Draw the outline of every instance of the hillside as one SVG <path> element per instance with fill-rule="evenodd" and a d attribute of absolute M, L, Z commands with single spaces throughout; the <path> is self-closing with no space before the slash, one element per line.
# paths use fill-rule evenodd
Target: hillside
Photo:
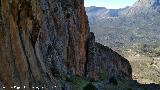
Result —
<path fill-rule="evenodd" d="M 139 77 L 139 82 L 148 83 L 150 81 L 155 83 L 159 83 L 160 79 L 159 73 L 160 69 L 159 67 L 157 69 L 156 67 L 159 66 L 160 51 L 160 11 L 159 13 L 160 8 L 160 4 L 159 0 L 137 0 L 137 1 L 133 6 L 114 10 L 105 8 L 101 9 L 98 7 L 87 7 L 86 10 L 89 19 L 91 31 L 95 33 L 96 41 L 106 46 L 110 47 L 117 52 L 128 59 L 128 60 L 132 62 L 132 59 L 133 58 L 136 58 L 136 56 L 140 56 L 138 57 L 144 56 L 150 58 L 150 61 L 158 63 L 155 68 L 154 66 L 155 71 L 156 75 L 151 79 L 149 81 L 145 82 L 141 81 L 140 79 L 147 74 L 140 72 L 144 75 L 139 76 L 134 71 L 133 74 Z M 153 65 L 149 66 L 148 65 L 148 69 L 143 72 L 148 72 L 149 68 Z M 134 67 L 133 65 L 137 65 L 139 63 L 137 62 L 138 63 L 130 64 Z M 133 67 L 133 71 L 137 70 L 136 66 L 134 69 Z M 143 63 L 141 63 L 142 65 L 142 69 L 146 67 L 143 67 Z M 153 80 L 153 78 L 154 78 L 158 79 L 157 80 Z M 148 73 L 152 75 L 153 73 Z M 116 15 L 115 13 L 114 11 L 116 11 Z M 97 13 L 99 14 L 95 14 L 95 12 Z M 149 77 L 145 78 L 148 79 Z M 141 59 L 137 59 L 140 60 L 142 60 Z M 128 57 L 133 57 L 131 58 Z"/>

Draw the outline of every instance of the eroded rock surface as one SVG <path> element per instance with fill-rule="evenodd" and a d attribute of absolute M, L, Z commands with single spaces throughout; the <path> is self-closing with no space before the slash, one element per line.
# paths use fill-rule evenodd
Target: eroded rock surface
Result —
<path fill-rule="evenodd" d="M 90 38 L 88 44 L 89 48 L 88 49 L 89 54 L 88 52 L 87 65 L 87 76 L 92 79 L 96 79 L 95 80 L 98 78 L 99 74 L 103 74 L 108 75 L 108 78 L 113 78 L 113 77 L 117 79 L 127 80 L 131 80 L 132 78 L 132 69 L 129 63 L 129 61 L 124 58 L 117 53 L 112 50 L 108 47 L 107 47 L 95 42 L 95 37 L 93 33 L 90 33 Z"/>
<path fill-rule="evenodd" d="M 57 84 L 52 75 L 53 70 L 57 69 L 59 71 L 72 74 L 83 75 L 84 71 L 84 65 L 86 58 L 86 43 L 88 35 L 89 30 L 88 29 L 87 18 L 84 10 L 83 1 L 75 0 L 67 0 L 63 1 L 55 0 L 38 0 L 40 1 L 32 0 L 1 0 L 1 18 L 2 18 L 0 26 L 0 53 L 1 51 L 0 58 L 0 67 L 1 65 L 0 72 L 0 78 L 1 82 L 8 86 L 17 85 L 24 85 L 28 86 L 37 85 L 46 85 L 48 86 L 52 84 Z"/>

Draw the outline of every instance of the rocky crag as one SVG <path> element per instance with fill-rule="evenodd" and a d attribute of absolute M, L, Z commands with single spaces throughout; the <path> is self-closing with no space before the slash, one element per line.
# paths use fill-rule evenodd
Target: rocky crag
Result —
<path fill-rule="evenodd" d="M 50 0 L 46 1 L 42 0 L 38 1 L 32 0 L 11 0 L 13 1 L 5 0 L 1 0 L 1 48 L 1 63 L 0 63 L 3 68 L 0 69 L 1 75 L 1 81 L 4 85 L 8 86 L 17 85 L 25 85 L 29 87 L 32 85 L 45 85 L 49 86 L 57 83 L 52 74 L 55 70 L 61 71 L 63 73 L 67 73 L 75 75 L 84 75 L 84 64 L 86 60 L 86 45 L 88 34 L 88 29 L 87 20 L 83 7 L 83 1 L 68 1 Z"/>
<path fill-rule="evenodd" d="M 13 90 L 13 88 L 18 88 L 27 90 L 38 89 L 38 88 L 48 90 L 84 90 L 87 88 L 93 88 L 88 90 L 93 90 L 96 88 L 100 90 L 106 90 L 104 89 L 100 89 L 100 87 L 97 83 L 99 79 L 99 73 L 103 74 L 107 79 L 103 78 L 107 82 L 117 85 L 117 80 L 132 80 L 132 72 L 130 64 L 127 60 L 110 49 L 99 44 L 94 42 L 94 35 L 89 33 L 89 27 L 87 17 L 85 11 L 84 4 L 84 0 L 1 0 L 0 3 L 0 67 L 0 89 L 9 90 Z M 95 82 L 94 84 L 91 82 Z"/>
<path fill-rule="evenodd" d="M 100 44 L 95 42 L 95 37 L 93 33 L 90 33 L 90 37 L 89 39 L 87 53 L 88 51 L 87 57 L 88 55 L 87 60 L 87 75 L 92 78 L 96 78 L 95 79 L 97 78 L 95 77 L 99 75 L 97 74 L 104 73 L 113 77 L 115 77 L 119 79 L 133 80 L 132 79 L 132 70 L 130 65 L 128 61 L 117 53 L 112 50 L 111 49 Z"/>

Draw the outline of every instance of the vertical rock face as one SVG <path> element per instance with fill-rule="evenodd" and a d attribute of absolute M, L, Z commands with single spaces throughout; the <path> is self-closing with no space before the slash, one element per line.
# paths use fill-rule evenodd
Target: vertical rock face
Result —
<path fill-rule="evenodd" d="M 76 75 L 84 75 L 84 64 L 86 60 L 86 43 L 88 36 L 88 32 L 89 32 L 88 28 L 87 19 L 84 8 L 83 4 L 83 0 L 62 0 L 64 1 L 56 0 L 1 0 L 0 11 L 0 18 L 1 16 L 0 25 L 0 67 L 1 65 L 0 72 L 0 79 L 2 83 L 6 86 L 21 85 L 25 85 L 30 87 L 33 85 L 52 85 L 56 84 L 56 79 L 55 81 L 51 73 L 57 70 L 64 73 L 68 73 Z"/>
<path fill-rule="evenodd" d="M 93 33 L 91 33 L 90 36 L 88 44 L 89 48 L 88 47 L 88 52 L 89 52 L 87 56 L 88 56 L 86 69 L 87 71 L 87 77 L 88 77 L 95 80 L 98 79 L 99 75 L 102 74 L 107 75 L 109 79 L 110 78 L 114 78 L 113 77 L 117 79 L 126 80 L 131 80 L 132 78 L 132 70 L 128 60 L 127 60 L 121 56 L 120 55 L 109 48 L 100 44 L 95 42 L 95 38 Z"/>
<path fill-rule="evenodd" d="M 124 78 L 131 78 L 131 73 L 129 63 L 123 58 L 116 53 L 109 49 L 98 44 L 93 40 L 88 39 L 89 37 L 89 29 L 88 22 L 83 3 L 83 0 L 1 0 L 0 3 L 0 65 L 0 86 L 5 86 L 10 87 L 15 85 L 20 86 L 26 86 L 29 90 L 34 86 L 43 86 L 47 87 L 47 90 L 52 89 L 51 86 L 61 86 L 58 82 L 54 77 L 55 74 L 60 73 L 72 75 L 88 75 L 91 77 L 97 76 L 97 73 L 103 72 L 107 72 L 114 75 L 111 76 L 125 75 Z"/>

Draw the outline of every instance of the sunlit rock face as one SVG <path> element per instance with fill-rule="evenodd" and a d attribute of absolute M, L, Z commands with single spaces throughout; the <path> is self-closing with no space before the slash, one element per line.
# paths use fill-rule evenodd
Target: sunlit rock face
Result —
<path fill-rule="evenodd" d="M 1 0 L 0 7 L 1 11 L 0 38 L 0 67 L 1 65 L 0 72 L 0 79 L 3 84 L 7 86 L 20 85 L 25 85 L 29 87 L 39 85 L 49 86 L 54 85 L 58 85 L 52 74 L 53 70 L 58 70 L 59 72 L 72 74 L 75 75 L 84 75 L 84 64 L 86 60 L 86 44 L 88 36 L 89 29 L 88 28 L 88 23 L 83 4 L 83 0 L 65 0 L 61 1 L 57 0 L 38 0 L 40 1 L 32 0 Z"/>

